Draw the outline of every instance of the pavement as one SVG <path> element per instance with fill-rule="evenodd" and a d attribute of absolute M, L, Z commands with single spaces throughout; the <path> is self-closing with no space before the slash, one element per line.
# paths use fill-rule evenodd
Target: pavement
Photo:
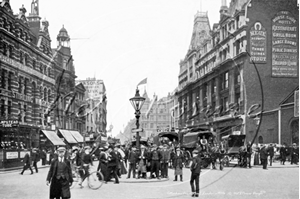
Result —
<path fill-rule="evenodd" d="M 264 170 L 261 165 L 255 165 L 251 168 L 242 168 L 233 164 L 228 167 L 224 167 L 224 170 L 203 169 L 200 176 L 200 198 L 210 199 L 242 199 L 254 199 L 252 198 L 267 199 L 271 198 L 280 199 L 299 199 L 299 165 L 292 165 L 288 161 L 284 166 L 278 162 L 274 162 L 272 167 L 268 165 L 268 170 Z M 183 181 L 174 182 L 174 170 L 169 169 L 169 179 L 155 180 L 157 179 L 126 179 L 127 175 L 123 175 L 118 185 L 112 181 L 102 185 L 100 189 L 96 190 L 89 189 L 86 180 L 83 184 L 83 188 L 76 184 L 71 190 L 72 199 L 92 199 L 101 197 L 103 199 L 182 199 L 191 198 L 190 177 L 191 173 L 189 168 L 183 168 Z M 10 171 L 1 174 L 0 189 L 0 199 L 40 199 L 49 197 L 49 188 L 46 184 L 46 178 L 49 170 L 49 166 L 39 167 L 39 172 L 30 176 L 30 171 L 26 170 L 23 176 L 19 174 L 21 170 Z"/>

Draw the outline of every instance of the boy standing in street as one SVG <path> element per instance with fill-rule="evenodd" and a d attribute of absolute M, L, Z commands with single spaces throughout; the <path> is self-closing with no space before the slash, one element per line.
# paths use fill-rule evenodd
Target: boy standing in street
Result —
<path fill-rule="evenodd" d="M 190 182 L 192 193 L 192 197 L 199 197 L 199 180 L 201 169 L 201 159 L 198 150 L 194 150 L 193 152 L 193 156 L 191 168 L 191 175 Z M 194 183 L 195 181 L 195 185 L 194 187 Z M 196 185 L 196 189 L 195 187 Z"/>

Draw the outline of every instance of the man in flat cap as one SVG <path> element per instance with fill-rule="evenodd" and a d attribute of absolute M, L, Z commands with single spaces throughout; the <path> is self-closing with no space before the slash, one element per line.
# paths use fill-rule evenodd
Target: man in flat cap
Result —
<path fill-rule="evenodd" d="M 90 154 L 91 150 L 91 147 L 89 146 L 85 146 L 84 149 L 84 154 L 82 156 L 82 167 L 84 171 L 84 174 L 82 176 L 82 181 L 79 183 L 77 184 L 82 187 L 83 187 L 82 184 L 84 181 L 89 175 L 89 171 L 90 165 L 93 166 L 92 155 Z"/>
<path fill-rule="evenodd" d="M 160 166 L 161 170 L 161 174 L 162 178 L 168 178 L 168 166 L 170 158 L 170 150 L 168 149 L 168 145 L 166 144 L 164 144 L 162 150 L 160 151 L 161 155 Z"/>
<path fill-rule="evenodd" d="M 62 197 L 64 199 L 71 198 L 70 188 L 68 188 L 72 185 L 73 181 L 71 167 L 71 165 L 69 161 L 65 156 L 66 149 L 64 147 L 60 147 L 58 149 L 57 148 L 58 158 L 52 160 L 49 171 L 47 177 L 47 183 L 46 181 L 47 187 L 50 183 L 50 199 L 58 198 Z"/>
<path fill-rule="evenodd" d="M 157 179 L 160 179 L 159 174 L 160 167 L 161 153 L 157 150 L 157 146 L 155 143 L 152 147 L 153 150 L 152 151 L 150 154 L 151 166 L 151 173 L 150 178 L 152 178 L 152 173 L 155 173 Z"/>
<path fill-rule="evenodd" d="M 192 197 L 199 197 L 199 180 L 201 169 L 201 161 L 200 154 L 198 150 L 194 150 L 193 152 L 193 156 L 191 168 L 190 167 L 191 173 L 190 184 L 192 193 Z M 195 182 L 195 186 L 194 184 Z M 195 187 L 196 185 L 196 189 Z"/>

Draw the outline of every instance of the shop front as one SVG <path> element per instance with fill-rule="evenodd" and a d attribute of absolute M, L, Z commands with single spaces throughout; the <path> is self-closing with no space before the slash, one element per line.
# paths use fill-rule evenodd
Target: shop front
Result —
<path fill-rule="evenodd" d="M 24 157 L 27 152 L 31 155 L 31 149 L 39 146 L 39 133 L 38 135 L 39 128 L 32 126 L 19 124 L 18 120 L 0 120 L 0 140 L 1 144 L 0 149 L 0 169 L 7 169 L 15 167 L 20 167 L 24 164 L 21 161 Z"/>

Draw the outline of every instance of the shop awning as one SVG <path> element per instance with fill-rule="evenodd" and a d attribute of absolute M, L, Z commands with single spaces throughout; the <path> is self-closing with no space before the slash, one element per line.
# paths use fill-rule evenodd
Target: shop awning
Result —
<path fill-rule="evenodd" d="M 54 145 L 65 145 L 65 144 L 57 135 L 54 131 L 44 130 L 41 131 L 45 134 L 45 135 L 53 144 Z"/>
<path fill-rule="evenodd" d="M 66 130 L 59 129 L 60 132 L 69 144 L 71 144 L 78 143 L 73 136 L 70 131 Z"/>
<path fill-rule="evenodd" d="M 82 135 L 77 131 L 73 131 L 69 130 L 69 131 L 76 140 L 78 143 L 83 143 L 84 141 L 84 139 Z"/>

